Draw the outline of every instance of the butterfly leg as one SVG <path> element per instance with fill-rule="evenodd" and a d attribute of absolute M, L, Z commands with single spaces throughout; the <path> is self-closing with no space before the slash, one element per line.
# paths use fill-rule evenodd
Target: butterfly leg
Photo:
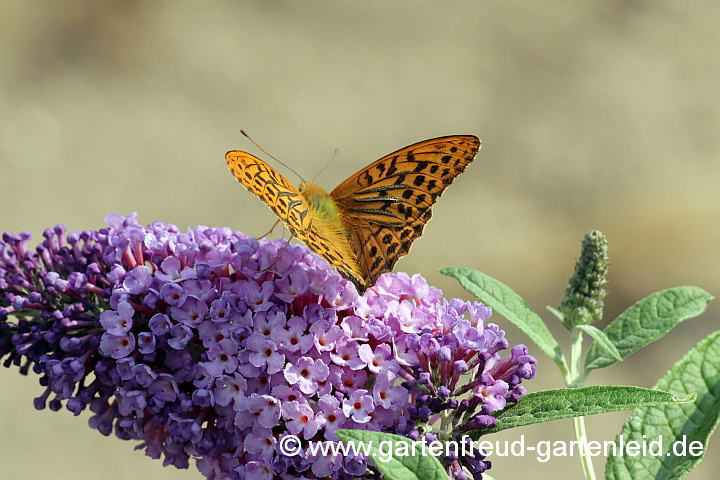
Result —
<path fill-rule="evenodd" d="M 270 230 L 258 238 L 258 240 L 263 238 L 271 234 L 275 228 L 281 220 L 279 219 L 277 220 L 276 220 Z"/>
<path fill-rule="evenodd" d="M 293 237 L 292 234 L 291 236 L 286 243 L 284 247 L 276 259 L 269 265 L 265 268 L 261 270 L 258 271 L 262 272 L 266 272 L 267 271 L 274 266 L 277 262 L 281 260 L 284 254 L 287 250 Z"/>

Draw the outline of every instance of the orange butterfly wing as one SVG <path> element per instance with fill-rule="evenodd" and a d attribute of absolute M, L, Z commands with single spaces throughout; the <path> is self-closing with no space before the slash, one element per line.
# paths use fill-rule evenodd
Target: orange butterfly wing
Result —
<path fill-rule="evenodd" d="M 280 220 L 281 219 L 293 235 L 310 247 L 314 252 L 322 256 L 336 269 L 357 284 L 362 284 L 362 274 L 358 269 L 350 250 L 346 239 L 343 234 L 325 223 L 322 218 L 316 216 L 305 198 L 291 182 L 265 162 L 248 153 L 240 151 L 229 151 L 225 157 L 229 170 L 246 189 L 263 200 Z"/>
<path fill-rule="evenodd" d="M 400 257 L 407 255 L 414 240 L 420 237 L 426 224 L 432 216 L 431 207 L 443 192 L 474 158 L 481 146 L 480 140 L 474 135 L 441 137 L 417 143 L 394 152 L 378 160 L 349 178 L 332 191 L 330 195 L 340 209 L 341 217 L 350 238 L 350 243 L 365 284 L 372 284 L 383 273 L 391 270 Z"/>

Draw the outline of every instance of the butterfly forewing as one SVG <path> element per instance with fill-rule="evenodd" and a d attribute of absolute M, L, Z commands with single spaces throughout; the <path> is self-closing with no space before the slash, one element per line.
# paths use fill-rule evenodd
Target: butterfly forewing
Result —
<path fill-rule="evenodd" d="M 266 163 L 249 153 L 238 151 L 231 151 L 226 154 L 226 161 L 229 169 L 238 181 L 249 191 L 263 200 L 268 206 L 287 226 L 291 233 L 297 235 L 308 230 L 310 226 L 309 207 L 305 199 L 292 183 Z"/>
<path fill-rule="evenodd" d="M 349 178 L 330 194 L 340 208 L 350 239 L 350 243 L 357 256 L 356 261 L 362 272 L 365 281 L 371 285 L 381 273 L 391 270 L 397 260 L 408 253 L 413 241 L 421 236 L 424 227 L 432 215 L 431 207 L 443 192 L 474 158 L 481 145 L 480 140 L 473 136 L 448 136 L 420 142 L 383 157 Z"/>
<path fill-rule="evenodd" d="M 292 183 L 269 165 L 251 154 L 240 151 L 229 151 L 225 157 L 229 169 L 235 177 L 247 190 L 261 198 L 285 224 L 293 235 L 310 247 L 314 252 L 322 256 L 335 268 L 358 284 L 362 285 L 362 277 L 354 261 L 346 252 L 339 251 L 336 246 L 344 243 L 335 237 L 337 233 L 331 229 L 326 228 L 320 220 L 314 217 L 309 204 L 304 197 Z"/>

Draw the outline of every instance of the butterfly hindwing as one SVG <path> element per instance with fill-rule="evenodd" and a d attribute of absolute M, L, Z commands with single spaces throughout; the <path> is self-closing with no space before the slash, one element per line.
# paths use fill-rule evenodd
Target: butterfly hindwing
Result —
<path fill-rule="evenodd" d="M 424 141 L 397 151 L 378 160 L 349 178 L 335 189 L 330 195 L 339 207 L 351 239 L 351 245 L 357 256 L 356 260 L 367 283 L 372 284 L 379 275 L 390 270 L 398 259 L 408 253 L 413 241 L 421 236 L 425 224 L 432 216 L 431 207 L 443 192 L 474 158 L 481 145 L 479 139 L 473 136 L 450 136 Z"/>
<path fill-rule="evenodd" d="M 391 271 L 400 257 L 407 255 L 414 240 L 421 236 L 425 225 L 432 215 L 432 209 L 427 209 L 422 217 L 412 224 L 393 227 L 372 225 L 368 223 L 363 227 L 355 229 L 351 234 L 351 242 L 354 251 L 358 252 L 356 261 L 366 281 L 370 285 L 384 272 Z"/>

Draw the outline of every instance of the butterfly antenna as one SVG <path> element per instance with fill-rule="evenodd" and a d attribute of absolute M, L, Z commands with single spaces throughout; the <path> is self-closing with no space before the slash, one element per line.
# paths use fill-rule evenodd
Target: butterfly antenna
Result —
<path fill-rule="evenodd" d="M 264 153 L 277 162 L 287 168 L 299 177 L 304 184 L 305 182 L 303 177 L 288 165 L 284 163 L 272 155 L 270 154 L 254 141 L 245 131 L 241 129 L 240 131 L 242 135 L 249 139 L 254 145 Z"/>
<path fill-rule="evenodd" d="M 330 159 L 316 174 L 313 178 L 310 183 L 314 183 L 315 180 L 324 169 L 329 166 L 336 157 L 339 151 L 336 147 L 333 155 Z"/>

